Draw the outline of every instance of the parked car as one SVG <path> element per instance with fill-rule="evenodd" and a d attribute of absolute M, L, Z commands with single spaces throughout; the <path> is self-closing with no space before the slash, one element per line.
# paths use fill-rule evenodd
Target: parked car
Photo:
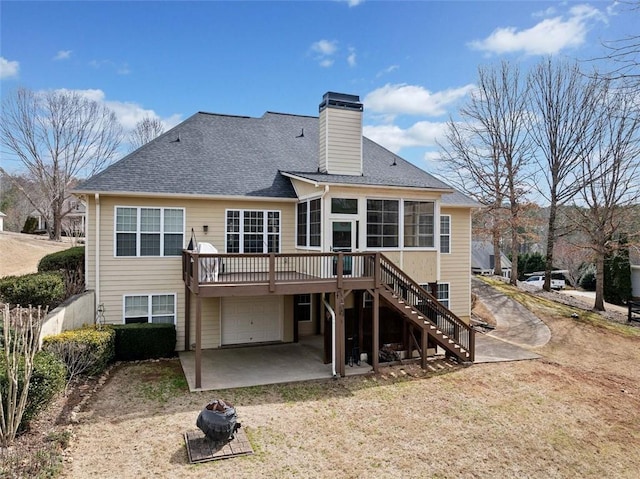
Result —
<path fill-rule="evenodd" d="M 543 288 L 544 284 L 545 278 L 544 276 L 537 275 L 533 275 L 528 278 L 524 283 L 535 286 L 539 288 Z M 564 288 L 566 285 L 565 279 L 557 279 L 551 278 L 551 289 L 559 290 Z"/>

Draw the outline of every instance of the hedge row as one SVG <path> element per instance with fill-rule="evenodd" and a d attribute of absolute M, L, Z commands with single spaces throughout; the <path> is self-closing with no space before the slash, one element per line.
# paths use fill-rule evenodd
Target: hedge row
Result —
<path fill-rule="evenodd" d="M 110 326 L 115 332 L 115 340 L 116 360 L 135 360 L 152 359 L 164 357 L 170 357 L 175 355 L 176 337 L 176 330 L 174 324 L 135 323 L 137 324 L 115 325 Z"/>
<path fill-rule="evenodd" d="M 38 265 L 38 272 L 66 270 L 72 271 L 79 270 L 84 271 L 84 246 L 78 246 L 44 256 L 40 261 Z"/>
<path fill-rule="evenodd" d="M 27 306 L 31 305 L 35 307 L 40 306 L 47 307 L 51 310 L 63 301 L 65 296 L 65 286 L 63 277 L 60 273 L 54 272 L 47 272 L 43 273 L 36 273 L 19 276 L 10 276 L 0 279 L 0 297 L 5 303 L 17 305 Z"/>

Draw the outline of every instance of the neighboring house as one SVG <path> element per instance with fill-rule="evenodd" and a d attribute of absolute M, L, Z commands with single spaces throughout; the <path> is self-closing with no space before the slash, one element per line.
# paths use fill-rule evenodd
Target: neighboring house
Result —
<path fill-rule="evenodd" d="M 495 258 L 493 245 L 487 241 L 472 241 L 472 259 L 471 270 L 473 274 L 486 275 L 493 275 L 495 271 Z M 511 278 L 512 264 L 505 254 L 501 251 L 501 258 L 502 276 L 506 278 Z"/>
<path fill-rule="evenodd" d="M 78 197 L 72 195 L 63 202 L 63 212 L 68 212 L 62 220 L 62 234 L 66 236 L 81 237 L 85 236 L 85 228 L 86 206 L 84 202 Z M 48 220 L 37 211 L 33 211 L 30 215 L 38 220 L 37 231 L 46 231 L 48 228 Z"/>
<path fill-rule="evenodd" d="M 0 211 L 0 231 L 4 231 L 4 219 L 6 216 L 7 215 Z"/>
<path fill-rule="evenodd" d="M 379 349 L 385 343 L 402 342 L 411 355 L 425 358 L 439 346 L 462 361 L 473 361 L 473 331 L 469 328 L 470 304 L 471 210 L 479 205 L 429 174 L 361 135 L 363 106 L 358 96 L 330 93 L 324 94 L 318 117 L 266 112 L 261 118 L 198 113 L 83 183 L 74 193 L 84 195 L 87 204 L 86 287 L 96 290 L 97 304 L 104 304 L 106 323 L 165 322 L 176 324 L 178 339 L 176 350 L 196 350 L 196 387 L 200 387 L 201 349 L 271 342 L 294 342 L 305 335 L 325 334 L 324 362 L 329 362 L 334 351 L 336 373 L 344 375 L 349 341 L 355 342 L 377 371 Z"/>
<path fill-rule="evenodd" d="M 640 301 L 640 248 L 636 247 L 630 248 L 630 261 L 631 273 L 632 293 L 632 297 Z"/>

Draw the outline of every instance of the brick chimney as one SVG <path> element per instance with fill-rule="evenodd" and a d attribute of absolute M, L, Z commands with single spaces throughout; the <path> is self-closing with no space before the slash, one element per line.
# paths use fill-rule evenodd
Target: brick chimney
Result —
<path fill-rule="evenodd" d="M 363 106 L 359 100 L 359 96 L 332 92 L 327 92 L 324 96 L 319 108 L 319 172 L 340 175 L 362 176 L 363 172 L 362 145 L 362 118 Z"/>

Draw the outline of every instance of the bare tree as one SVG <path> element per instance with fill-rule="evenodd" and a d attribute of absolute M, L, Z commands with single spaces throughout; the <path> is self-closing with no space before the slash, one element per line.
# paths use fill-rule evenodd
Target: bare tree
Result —
<path fill-rule="evenodd" d="M 26 168 L 38 191 L 38 199 L 30 191 L 19 186 L 36 210 L 51 222 L 50 238 L 60 240 L 62 220 L 70 210 L 65 210 L 65 201 L 69 196 L 70 185 L 79 177 L 91 176 L 109 163 L 117 153 L 122 136 L 122 129 L 113 112 L 104 106 L 75 92 L 61 90 L 39 93 L 26 89 L 19 89 L 4 101 L 0 126 L 0 141 L 5 154 L 15 155 Z M 45 207 L 37 201 L 41 194 L 47 200 Z"/>
<path fill-rule="evenodd" d="M 160 135 L 164 132 L 164 124 L 157 118 L 146 117 L 137 123 L 133 131 L 131 131 L 129 135 L 130 151 L 134 151 Z"/>
<path fill-rule="evenodd" d="M 586 246 L 592 251 L 596 266 L 596 293 L 594 309 L 598 311 L 604 311 L 604 269 L 605 257 L 617 247 L 617 239 L 622 232 L 626 236 L 638 235 L 638 231 L 629 231 L 628 225 L 632 224 L 635 212 L 633 207 L 640 199 L 640 117 L 638 101 L 634 94 L 616 89 L 607 94 L 598 112 L 604 127 L 597 130 L 596 147 L 592 152 L 581 164 L 582 174 L 586 179 L 586 185 L 576 197 L 572 217 L 575 227 L 587 237 Z"/>
<path fill-rule="evenodd" d="M 39 340 L 42 323 L 47 311 L 33 308 L 25 309 L 18 307 L 11 311 L 7 303 L 0 311 L 0 325 L 2 325 L 3 343 L 1 364 L 3 368 L 3 375 L 6 375 L 6 382 L 2 387 L 2 394 L 0 398 L 0 441 L 3 447 L 10 445 L 13 441 L 20 425 L 27 403 L 29 385 L 33 371 L 35 354 L 39 349 Z"/>
<path fill-rule="evenodd" d="M 555 62 L 550 57 L 537 64 L 529 74 L 530 94 L 529 108 L 532 115 L 529 131 L 530 135 L 538 150 L 537 160 L 542 179 L 537 185 L 542 186 L 539 190 L 549 203 L 549 214 L 547 234 L 545 280 L 544 289 L 550 291 L 551 272 L 553 268 L 554 243 L 558 234 L 556 229 L 558 207 L 572 200 L 588 183 L 581 166 L 585 158 L 590 156 L 595 147 L 596 130 L 598 126 L 598 104 L 602 100 L 603 94 L 599 79 L 595 77 L 590 78 L 582 74 L 577 64 Z"/>
<path fill-rule="evenodd" d="M 530 120 L 527 110 L 527 83 L 522 78 L 517 66 L 502 61 L 499 67 L 480 67 L 478 71 L 478 87 L 468 102 L 460 111 L 462 122 L 449 121 L 444 159 L 446 171 L 453 174 L 456 185 L 489 207 L 490 214 L 494 219 L 493 240 L 495 258 L 500 258 L 500 242 L 501 230 L 505 228 L 509 231 L 512 250 L 512 284 L 518 280 L 517 260 L 523 216 L 522 205 L 530 188 L 529 182 L 531 174 L 528 168 L 532 161 L 532 144 L 527 133 L 527 124 Z M 496 275 L 501 273 L 500 262 L 496 260 Z"/>
<path fill-rule="evenodd" d="M 612 69 L 607 73 L 607 77 L 614 80 L 620 80 L 624 86 L 636 92 L 640 92 L 640 35 L 635 34 L 631 34 L 624 37 L 605 42 L 604 45 L 608 53 L 605 58 L 612 62 Z M 640 0 L 632 0 L 619 2 L 628 6 L 627 10 L 631 11 L 631 14 L 636 14 L 640 12 Z"/>

